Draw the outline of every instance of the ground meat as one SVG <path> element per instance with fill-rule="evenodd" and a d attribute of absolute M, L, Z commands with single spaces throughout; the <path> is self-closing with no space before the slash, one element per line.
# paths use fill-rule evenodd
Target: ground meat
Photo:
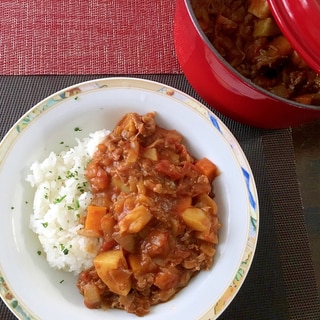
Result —
<path fill-rule="evenodd" d="M 293 48 L 281 32 L 271 14 L 267 0 L 191 0 L 192 7 L 201 27 L 210 41 L 217 50 L 233 68 L 257 85 L 279 96 L 305 104 L 320 105 L 320 76 L 308 66 Z"/>
<path fill-rule="evenodd" d="M 160 128 L 155 122 L 155 113 L 149 113 L 142 116 L 129 112 L 99 146 L 92 160 L 87 167 L 86 176 L 91 185 L 94 196 L 92 203 L 93 207 L 105 208 L 105 212 L 99 221 L 99 226 L 96 231 L 102 240 L 100 251 L 94 261 L 94 266 L 80 274 L 77 285 L 84 298 L 85 305 L 90 308 L 119 308 L 140 316 L 147 314 L 152 306 L 169 300 L 180 290 L 187 285 L 191 278 L 203 269 L 207 270 L 212 266 L 220 225 L 217 215 L 217 207 L 213 198 L 212 181 L 218 174 L 218 169 L 211 161 L 205 158 L 198 160 L 191 155 L 183 143 L 183 136 L 176 131 Z M 85 230 L 92 235 L 92 230 Z"/>

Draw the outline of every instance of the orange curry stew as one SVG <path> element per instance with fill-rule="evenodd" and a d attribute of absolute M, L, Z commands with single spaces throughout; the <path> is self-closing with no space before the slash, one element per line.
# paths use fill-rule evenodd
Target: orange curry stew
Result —
<path fill-rule="evenodd" d="M 190 0 L 198 21 L 205 34 L 216 49 L 226 60 L 237 71 L 257 85 L 281 97 L 305 104 L 314 105 L 320 105 L 320 76 L 305 63 L 283 35 L 277 25 L 270 11 L 267 0 Z"/>
<path fill-rule="evenodd" d="M 77 285 L 84 298 L 85 305 L 89 308 L 117 308 L 141 316 L 147 314 L 152 306 L 169 300 L 181 289 L 187 285 L 191 278 L 203 269 L 207 270 L 212 266 L 215 253 L 215 246 L 218 242 L 218 231 L 221 226 L 217 216 L 217 206 L 213 198 L 212 182 L 219 173 L 215 164 L 205 158 L 197 160 L 188 151 L 183 143 L 183 136 L 176 131 L 163 129 L 155 123 L 155 113 L 151 112 L 141 116 L 134 113 L 126 114 L 113 130 L 98 147 L 86 170 L 86 176 L 91 185 L 94 197 L 87 213 L 81 233 L 87 236 L 101 238 L 101 248 L 94 261 L 93 267 L 82 272 L 79 276 Z"/>

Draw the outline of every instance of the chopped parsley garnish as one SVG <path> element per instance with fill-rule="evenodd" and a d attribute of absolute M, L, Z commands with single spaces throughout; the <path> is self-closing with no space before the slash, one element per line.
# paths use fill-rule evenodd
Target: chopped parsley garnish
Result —
<path fill-rule="evenodd" d="M 81 131 L 83 130 L 78 127 L 76 127 L 75 126 L 74 131 Z"/>
<path fill-rule="evenodd" d="M 76 210 L 80 208 L 80 205 L 78 199 L 76 199 L 75 202 L 75 208 Z"/>
<path fill-rule="evenodd" d="M 54 204 L 61 203 L 66 197 L 66 195 L 62 196 L 60 198 L 56 198 L 53 202 Z"/>
<path fill-rule="evenodd" d="M 66 173 L 66 178 L 68 179 L 72 178 L 76 178 L 77 180 L 78 175 L 78 171 L 71 172 L 69 169 Z"/>
<path fill-rule="evenodd" d="M 66 205 L 64 206 L 68 209 L 66 210 L 77 210 L 81 207 L 80 206 L 78 199 L 76 199 L 74 203 L 74 206 L 70 205 Z"/>
<path fill-rule="evenodd" d="M 69 169 L 66 173 L 66 178 L 69 178 L 67 179 L 74 177 L 74 175 Z"/>
<path fill-rule="evenodd" d="M 42 227 L 47 228 L 48 226 L 48 222 L 45 222 L 41 224 L 44 226 Z"/>
<path fill-rule="evenodd" d="M 43 253 L 39 250 L 38 249 L 37 253 L 39 256 Z"/>
<path fill-rule="evenodd" d="M 65 254 L 63 255 L 67 255 L 69 252 L 69 251 L 65 246 L 64 244 L 60 244 L 60 247 L 61 251 Z M 70 248 L 72 248 L 71 244 L 69 247 Z"/>
<path fill-rule="evenodd" d="M 87 184 L 88 183 L 84 182 L 82 183 L 78 183 L 77 185 L 77 189 L 82 193 L 86 192 L 85 191 L 85 188 Z"/>
<path fill-rule="evenodd" d="M 64 282 L 63 278 L 59 283 L 60 283 L 60 284 Z"/>

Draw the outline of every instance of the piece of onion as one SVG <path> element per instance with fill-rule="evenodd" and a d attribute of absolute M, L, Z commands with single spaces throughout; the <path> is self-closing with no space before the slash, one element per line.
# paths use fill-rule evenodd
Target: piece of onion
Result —
<path fill-rule="evenodd" d="M 92 308 L 91 309 L 100 307 L 102 299 L 101 301 L 101 298 L 100 293 L 98 288 L 95 284 L 89 283 L 84 286 L 84 294 L 83 292 L 84 298 L 84 303 L 88 308 Z"/>

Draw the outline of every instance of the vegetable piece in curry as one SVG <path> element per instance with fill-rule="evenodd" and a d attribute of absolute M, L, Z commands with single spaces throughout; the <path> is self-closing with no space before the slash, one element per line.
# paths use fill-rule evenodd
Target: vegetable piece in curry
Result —
<path fill-rule="evenodd" d="M 241 74 L 257 85 L 269 91 L 278 96 L 304 104 L 313 105 L 320 105 L 320 76 L 310 68 L 293 48 L 278 27 L 270 11 L 267 0 L 191 0 L 191 4 L 201 28 L 215 48 L 227 62 Z"/>
<path fill-rule="evenodd" d="M 141 116 L 134 113 L 126 114 L 113 130 L 98 147 L 86 170 L 86 176 L 91 185 L 94 197 L 88 211 L 84 229 L 80 231 L 84 235 L 102 238 L 100 251 L 94 260 L 94 266 L 80 274 L 77 285 L 84 298 L 84 302 L 88 308 L 117 308 L 141 316 L 146 315 L 152 306 L 169 300 L 180 290 L 202 269 L 207 270 L 212 266 L 218 240 L 218 231 L 221 227 L 217 214 L 217 207 L 214 197 L 212 183 L 219 173 L 217 166 L 206 158 L 198 160 L 191 155 L 184 144 L 182 135 L 174 130 L 167 130 L 158 126 L 155 121 L 155 113 L 151 112 Z"/>

